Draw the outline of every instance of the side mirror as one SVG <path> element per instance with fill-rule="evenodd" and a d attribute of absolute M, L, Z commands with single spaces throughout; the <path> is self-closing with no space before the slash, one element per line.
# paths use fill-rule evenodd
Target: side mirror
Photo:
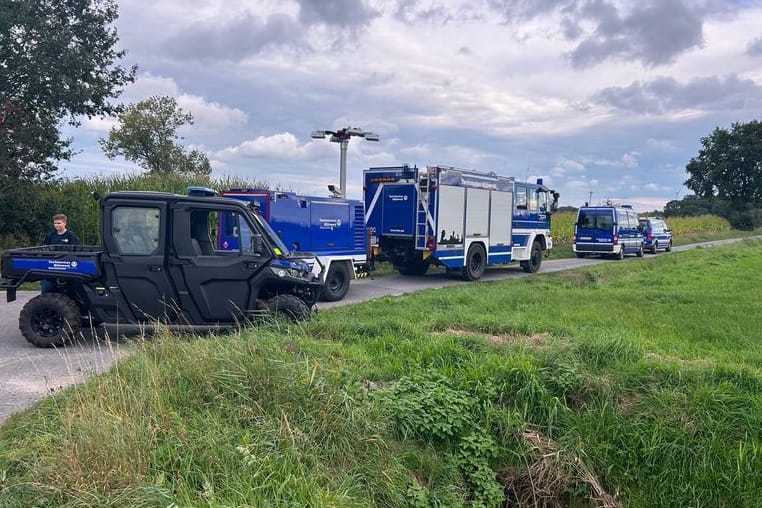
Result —
<path fill-rule="evenodd" d="M 250 248 L 250 252 L 257 254 L 262 254 L 264 247 L 264 242 L 263 238 L 261 234 L 255 234 L 251 236 Z"/>

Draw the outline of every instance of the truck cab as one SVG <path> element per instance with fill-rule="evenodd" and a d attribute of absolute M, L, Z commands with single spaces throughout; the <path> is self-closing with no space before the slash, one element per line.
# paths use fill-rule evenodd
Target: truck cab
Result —
<path fill-rule="evenodd" d="M 110 193 L 100 199 L 101 223 L 101 246 L 48 246 L 6 251 L 2 257 L 2 275 L 9 302 L 14 299 L 16 290 L 23 282 L 54 278 L 56 290 L 51 294 L 44 293 L 28 302 L 20 316 L 20 327 L 27 340 L 40 347 L 64 344 L 78 326 L 70 317 L 90 316 L 95 323 L 150 324 L 160 322 L 169 327 L 229 326 L 247 322 L 262 314 L 281 313 L 295 320 L 306 320 L 322 288 L 320 281 L 311 273 L 308 255 L 294 256 L 257 212 L 240 201 L 216 196 L 212 190 L 193 188 L 186 196 L 161 192 L 125 191 Z M 217 249 L 217 227 L 223 213 L 236 221 L 237 249 Z M 53 316 L 46 321 L 35 317 Z"/>

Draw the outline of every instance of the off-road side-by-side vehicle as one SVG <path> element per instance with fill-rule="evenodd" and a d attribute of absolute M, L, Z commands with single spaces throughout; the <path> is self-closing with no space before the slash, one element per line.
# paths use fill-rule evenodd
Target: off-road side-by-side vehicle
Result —
<path fill-rule="evenodd" d="M 61 346 L 76 336 L 83 320 L 95 325 L 162 325 L 171 329 L 224 328 L 249 322 L 271 313 L 283 315 L 295 321 L 308 320 L 313 306 L 322 289 L 322 284 L 313 272 L 318 261 L 309 254 L 291 252 L 253 207 L 234 199 L 219 197 L 210 189 L 190 188 L 187 196 L 162 192 L 124 191 L 109 193 L 99 199 L 101 215 L 101 246 L 54 245 L 7 250 L 2 255 L 2 289 L 6 290 L 7 302 L 13 302 L 20 284 L 48 279 L 55 281 L 55 289 L 32 298 L 22 309 L 19 320 L 20 331 L 30 343 L 40 347 Z M 219 219 L 223 214 L 234 223 L 234 233 L 239 240 L 237 250 L 216 250 Z"/>

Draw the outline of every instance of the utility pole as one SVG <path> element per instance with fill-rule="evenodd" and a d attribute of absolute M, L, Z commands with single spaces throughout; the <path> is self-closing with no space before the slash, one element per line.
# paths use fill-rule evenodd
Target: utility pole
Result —
<path fill-rule="evenodd" d="M 379 135 L 359 128 L 346 127 L 335 131 L 329 130 L 316 130 L 311 133 L 312 139 L 323 139 L 328 135 L 330 135 L 329 141 L 340 143 L 340 181 L 338 190 L 334 185 L 327 186 L 335 197 L 346 197 L 346 161 L 348 144 L 351 137 L 354 136 L 363 138 L 369 141 L 379 141 Z"/>

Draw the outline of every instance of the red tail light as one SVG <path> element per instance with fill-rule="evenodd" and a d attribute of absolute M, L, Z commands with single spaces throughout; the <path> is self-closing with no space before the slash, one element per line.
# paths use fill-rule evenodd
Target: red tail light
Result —
<path fill-rule="evenodd" d="M 429 250 L 434 250 L 435 240 L 433 236 L 428 236 L 428 238 L 426 244 L 426 248 Z"/>
<path fill-rule="evenodd" d="M 618 244 L 618 235 L 614 235 L 613 238 L 613 244 L 616 245 Z"/>
<path fill-rule="evenodd" d="M 648 239 L 653 239 L 653 235 L 652 233 L 648 233 L 647 236 Z"/>

